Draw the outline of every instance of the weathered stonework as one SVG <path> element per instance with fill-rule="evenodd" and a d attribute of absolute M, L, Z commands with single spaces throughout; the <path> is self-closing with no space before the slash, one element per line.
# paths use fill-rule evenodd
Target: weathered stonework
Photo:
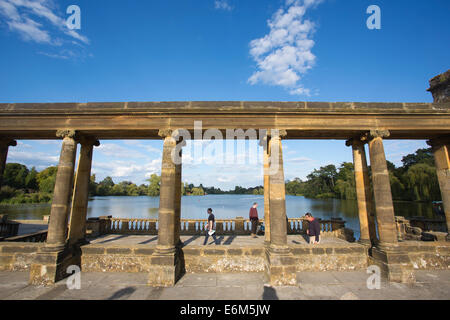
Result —
<path fill-rule="evenodd" d="M 57 252 L 47 252 L 45 246 L 43 252 L 36 253 L 36 257 L 30 267 L 30 272 L 29 283 L 32 285 L 46 285 L 44 286 L 52 285 L 61 280 L 69 276 L 67 272 L 67 268 L 73 265 L 80 266 L 81 262 L 81 255 L 78 248 L 74 246 Z"/>
<path fill-rule="evenodd" d="M 433 97 L 435 103 L 441 103 L 450 102 L 450 70 L 447 71 L 433 78 L 429 81 L 430 87 L 427 91 L 429 91 L 432 93 Z"/>

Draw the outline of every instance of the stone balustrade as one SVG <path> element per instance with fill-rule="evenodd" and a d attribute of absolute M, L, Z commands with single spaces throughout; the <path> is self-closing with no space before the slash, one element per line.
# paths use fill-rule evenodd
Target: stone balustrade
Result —
<path fill-rule="evenodd" d="M 107 234 L 152 235 L 157 235 L 159 227 L 158 223 L 158 219 L 132 218 L 114 218 L 110 217 L 90 218 L 87 222 L 87 236 L 92 238 L 100 235 Z M 220 235 L 251 235 L 251 220 L 240 217 L 227 219 L 216 219 L 216 233 Z M 329 220 L 323 220 L 319 219 L 323 236 L 333 236 L 354 242 L 353 233 L 351 230 L 345 228 L 345 221 L 339 218 L 333 218 Z M 185 235 L 204 235 L 207 219 L 181 219 L 180 224 L 180 234 Z M 305 234 L 309 224 L 305 218 L 289 218 L 287 225 L 287 230 L 288 234 Z M 264 220 L 259 221 L 264 223 Z"/>
<path fill-rule="evenodd" d="M 16 236 L 10 237 L 4 239 L 5 242 L 45 242 L 47 238 L 48 231 L 46 230 L 44 231 L 36 232 L 34 233 Z"/>
<path fill-rule="evenodd" d="M 0 217 L 0 239 L 10 237 L 16 236 L 18 234 L 20 223 L 13 221 L 8 220 L 7 216 L 5 215 L 4 215 Z"/>
<path fill-rule="evenodd" d="M 396 222 L 399 240 L 407 240 L 428 241 L 432 241 L 445 239 L 447 235 L 447 227 L 446 220 L 442 219 L 431 219 L 420 217 L 407 218 L 400 216 L 396 216 Z"/>

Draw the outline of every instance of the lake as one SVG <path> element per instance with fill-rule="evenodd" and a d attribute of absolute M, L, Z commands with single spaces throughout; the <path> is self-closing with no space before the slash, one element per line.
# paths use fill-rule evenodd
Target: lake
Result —
<path fill-rule="evenodd" d="M 207 217 L 206 208 L 213 208 L 216 219 L 225 218 L 234 218 L 239 215 L 247 219 L 249 210 L 253 203 L 257 201 L 259 215 L 262 219 L 264 211 L 264 197 L 257 195 L 208 195 L 206 196 L 183 196 L 182 201 L 182 218 L 203 219 Z M 286 196 L 286 207 L 288 218 L 302 217 L 307 212 L 311 212 L 314 216 L 325 219 L 333 217 L 340 217 L 346 221 L 346 226 L 355 231 L 355 238 L 359 239 L 359 224 L 356 200 L 322 199 L 309 199 L 299 196 Z M 114 217 L 151 218 L 158 218 L 159 197 L 117 197 L 111 196 L 109 197 L 94 197 L 90 199 L 88 207 L 88 217 L 94 217 L 110 215 Z M 7 214 L 10 219 L 41 219 L 45 215 L 50 215 L 50 204 L 27 204 L 25 205 L 0 205 L 0 214 Z M 406 202 L 394 202 L 394 206 L 396 215 L 407 217 L 420 216 L 431 218 L 435 218 L 432 209 L 431 203 L 418 203 Z"/>

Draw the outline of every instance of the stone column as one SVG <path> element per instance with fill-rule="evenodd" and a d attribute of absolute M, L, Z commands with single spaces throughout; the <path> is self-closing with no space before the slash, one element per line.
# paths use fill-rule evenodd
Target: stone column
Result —
<path fill-rule="evenodd" d="M 383 144 L 383 139 L 390 135 L 389 131 L 385 130 L 372 130 L 362 138 L 368 140 L 374 193 L 379 240 L 375 247 L 372 248 L 370 262 L 379 266 L 383 277 L 392 282 L 411 283 L 415 282 L 415 276 L 413 267 L 408 254 L 408 247 L 398 245 L 398 237 L 393 205 L 389 176 Z"/>
<path fill-rule="evenodd" d="M 57 130 L 57 136 L 63 138 L 55 185 L 52 202 L 46 247 L 55 251 L 63 249 L 66 243 L 67 235 L 68 219 L 70 211 L 70 204 L 72 192 L 74 172 L 77 144 L 75 140 L 75 131 L 71 130 Z"/>
<path fill-rule="evenodd" d="M 174 221 L 175 225 L 174 236 L 174 243 L 178 246 L 182 246 L 183 244 L 180 237 L 181 229 L 181 210 L 182 188 L 182 151 L 180 148 L 179 155 L 179 161 L 175 165 L 175 217 Z M 185 141 L 181 142 L 184 147 Z"/>
<path fill-rule="evenodd" d="M 270 158 L 268 171 L 269 179 L 269 211 L 270 241 L 269 246 L 266 246 L 265 281 L 269 284 L 274 286 L 287 285 L 296 285 L 296 262 L 294 257 L 287 244 L 287 229 L 286 216 L 285 193 L 285 186 L 281 137 L 285 137 L 287 134 L 285 130 L 269 130 L 270 139 L 269 146 Z"/>
<path fill-rule="evenodd" d="M 177 165 L 172 160 L 172 152 L 175 150 L 176 142 L 172 135 L 172 130 L 160 130 L 159 135 L 164 138 L 161 175 L 159 208 L 158 229 L 158 246 L 159 250 L 166 252 L 174 251 L 176 243 L 175 238 L 176 233 L 175 228 L 177 200 L 177 185 Z"/>
<path fill-rule="evenodd" d="M 372 174 L 372 180 L 374 192 L 376 216 L 377 220 L 378 230 L 380 245 L 396 245 L 398 241 L 396 227 L 393 203 L 391 191 L 389 174 L 387 166 L 383 144 L 383 138 L 389 137 L 390 133 L 386 130 L 373 130 L 365 137 L 369 142 L 369 149 Z"/>
<path fill-rule="evenodd" d="M 7 156 L 9 147 L 12 146 L 17 146 L 17 142 L 14 140 L 6 138 L 1 138 L 0 141 L 0 188 L 1 188 L 3 181 L 3 177 L 6 166 Z"/>
<path fill-rule="evenodd" d="M 91 172 L 92 159 L 93 151 L 93 147 L 100 145 L 99 141 L 94 138 L 86 137 L 82 137 L 80 140 L 81 147 L 78 164 L 72 201 L 71 215 L 70 220 L 68 241 L 70 245 L 75 244 L 85 244 L 89 242 L 85 239 L 86 232 L 86 224 L 89 194 L 89 187 Z"/>
<path fill-rule="evenodd" d="M 180 224 L 176 225 L 180 219 L 179 215 L 180 209 L 179 203 L 181 194 L 181 164 L 174 163 L 173 156 L 175 153 L 177 143 L 172 134 L 173 130 L 168 129 L 159 131 L 159 136 L 164 137 L 162 161 L 161 177 L 159 211 L 158 228 L 158 243 L 151 260 L 152 266 L 152 270 L 149 274 L 149 279 L 148 284 L 152 286 L 173 286 L 183 272 L 183 264 L 182 252 L 179 244 Z"/>
<path fill-rule="evenodd" d="M 72 265 L 81 266 L 81 252 L 76 248 L 66 245 L 68 225 L 68 221 L 72 191 L 74 172 L 77 144 L 75 140 L 75 130 L 58 130 L 56 136 L 63 138 L 54 191 L 48 230 L 47 241 L 44 248 L 38 253 L 30 268 L 30 274 L 29 283 L 36 285 L 48 285 L 53 284 L 68 276 L 67 268 Z"/>
<path fill-rule="evenodd" d="M 264 190 L 264 212 L 265 234 L 265 244 L 268 245 L 270 244 L 270 186 L 269 163 L 269 153 L 270 155 L 269 147 L 269 143 L 270 139 L 266 136 L 261 139 L 260 144 L 263 148 L 263 156 Z"/>
<path fill-rule="evenodd" d="M 285 248 L 287 244 L 286 206 L 285 201 L 285 185 L 283 164 L 282 147 L 281 138 L 286 136 L 286 131 L 280 129 L 279 134 L 271 134 L 269 145 L 270 155 L 269 180 L 269 207 L 271 224 L 270 222 L 270 243 L 271 247 Z"/>
<path fill-rule="evenodd" d="M 431 140 L 427 142 L 432 148 L 435 160 L 437 175 L 441 193 L 444 210 L 446 219 L 447 227 L 448 232 L 450 232 L 450 160 L 449 158 L 450 138 L 446 137 L 447 138 L 435 139 Z"/>
<path fill-rule="evenodd" d="M 375 219 L 373 209 L 373 203 L 372 194 L 370 188 L 370 183 L 367 163 L 364 144 L 358 137 L 347 141 L 346 146 L 352 146 L 356 191 L 359 217 L 360 227 L 360 242 L 363 244 L 370 245 L 376 242 L 377 236 L 376 238 Z"/>

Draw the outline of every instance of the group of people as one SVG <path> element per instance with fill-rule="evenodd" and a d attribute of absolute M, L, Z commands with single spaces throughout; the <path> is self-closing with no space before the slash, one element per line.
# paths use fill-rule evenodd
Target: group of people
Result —
<path fill-rule="evenodd" d="M 308 224 L 307 234 L 309 238 L 309 244 L 320 244 L 320 224 L 318 220 L 312 216 L 312 214 L 308 212 L 304 216 L 309 223 Z M 212 208 L 208 208 L 207 212 L 208 214 L 208 219 L 207 223 L 205 227 L 206 231 L 206 237 L 205 235 L 204 245 L 206 245 L 211 235 L 216 245 L 219 244 L 216 237 L 215 232 L 215 217 Z M 249 217 L 251 224 L 251 238 L 257 238 L 257 233 L 259 222 L 257 207 L 259 205 L 255 202 L 250 209 L 249 213 Z"/>

